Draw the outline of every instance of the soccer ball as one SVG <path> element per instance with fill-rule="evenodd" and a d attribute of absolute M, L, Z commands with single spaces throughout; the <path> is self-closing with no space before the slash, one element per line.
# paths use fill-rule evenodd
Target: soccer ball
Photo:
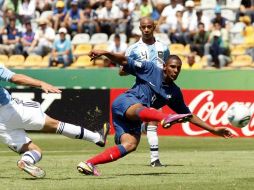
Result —
<path fill-rule="evenodd" d="M 246 126 L 249 122 L 251 117 L 251 113 L 248 107 L 243 104 L 239 103 L 232 105 L 229 109 L 227 113 L 227 117 L 229 121 L 232 125 L 233 126 L 238 128 L 242 128 Z"/>

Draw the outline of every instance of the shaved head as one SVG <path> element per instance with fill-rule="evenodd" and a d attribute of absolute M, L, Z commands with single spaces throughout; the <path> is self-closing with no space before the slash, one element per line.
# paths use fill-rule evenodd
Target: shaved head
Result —
<path fill-rule="evenodd" d="M 143 17 L 143 19 L 142 17 L 140 21 L 140 25 L 139 27 L 142 34 L 142 39 L 144 43 L 149 44 L 153 44 L 155 41 L 153 34 L 154 30 L 155 30 L 156 26 L 154 22 L 151 18 L 147 17 Z"/>
<path fill-rule="evenodd" d="M 155 24 L 153 20 L 149 17 L 142 17 L 140 21 L 140 25 L 145 24 L 143 23 L 154 25 Z"/>

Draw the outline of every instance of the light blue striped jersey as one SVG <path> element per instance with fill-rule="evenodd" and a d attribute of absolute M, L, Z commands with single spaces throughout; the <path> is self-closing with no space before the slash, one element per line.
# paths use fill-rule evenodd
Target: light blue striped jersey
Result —
<path fill-rule="evenodd" d="M 170 53 L 168 48 L 167 45 L 166 45 L 157 39 L 156 39 L 154 44 L 150 45 L 147 44 L 142 41 L 142 38 L 139 38 L 141 39 L 137 42 L 128 47 L 128 48 L 126 51 L 125 56 L 126 56 L 136 61 L 148 61 L 154 63 L 160 68 L 162 68 L 164 63 L 166 62 L 169 57 Z"/>
<path fill-rule="evenodd" d="M 12 77 L 15 73 L 11 71 L 2 65 L 0 63 L 0 80 L 2 81 L 6 81 L 8 82 Z M 0 106 L 1 106 L 5 105 L 9 103 L 11 99 L 11 96 L 8 91 L 4 88 L 0 86 Z"/>

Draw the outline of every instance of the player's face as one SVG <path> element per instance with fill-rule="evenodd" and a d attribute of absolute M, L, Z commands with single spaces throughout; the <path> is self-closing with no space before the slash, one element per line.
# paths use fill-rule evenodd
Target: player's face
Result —
<path fill-rule="evenodd" d="M 153 32 L 155 28 L 155 27 L 154 23 L 148 20 L 144 20 L 144 21 L 140 23 L 140 28 L 142 35 L 142 36 L 144 39 L 148 39 L 153 38 Z"/>
<path fill-rule="evenodd" d="M 174 59 L 171 59 L 164 65 L 163 69 L 165 76 L 166 81 L 172 81 L 176 80 L 181 70 L 182 63 L 178 60 Z"/>

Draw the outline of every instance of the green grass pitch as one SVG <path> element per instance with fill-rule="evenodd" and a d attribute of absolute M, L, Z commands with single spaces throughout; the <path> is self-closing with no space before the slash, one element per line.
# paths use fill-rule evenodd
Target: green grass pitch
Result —
<path fill-rule="evenodd" d="M 0 190 L 14 189 L 37 190 L 37 189 L 46 190 L 64 189 L 73 190 L 79 189 L 86 190 L 100 189 L 101 190 L 123 190 L 128 189 L 135 190 L 139 189 L 150 190 L 180 190 L 184 189 L 197 190 L 207 190 L 211 189 L 218 190 L 254 189 L 254 139 L 248 138 L 235 138 L 231 139 L 213 138 L 169 137 L 160 137 L 160 153 L 161 161 L 168 167 L 160 168 L 152 168 L 148 165 L 150 160 L 150 156 L 146 137 L 142 135 L 142 139 L 137 151 L 116 162 L 98 166 L 103 176 L 98 177 L 92 176 L 85 176 L 78 173 L 75 167 L 78 163 L 103 150 L 92 143 L 69 139 L 61 136 L 44 134 L 31 134 L 33 141 L 39 145 L 44 151 L 43 159 L 38 165 L 46 170 L 47 176 L 43 179 L 34 179 L 17 168 L 16 162 L 20 157 L 1 144 L 0 147 Z M 107 148 L 113 144 L 113 137 L 109 136 Z"/>

